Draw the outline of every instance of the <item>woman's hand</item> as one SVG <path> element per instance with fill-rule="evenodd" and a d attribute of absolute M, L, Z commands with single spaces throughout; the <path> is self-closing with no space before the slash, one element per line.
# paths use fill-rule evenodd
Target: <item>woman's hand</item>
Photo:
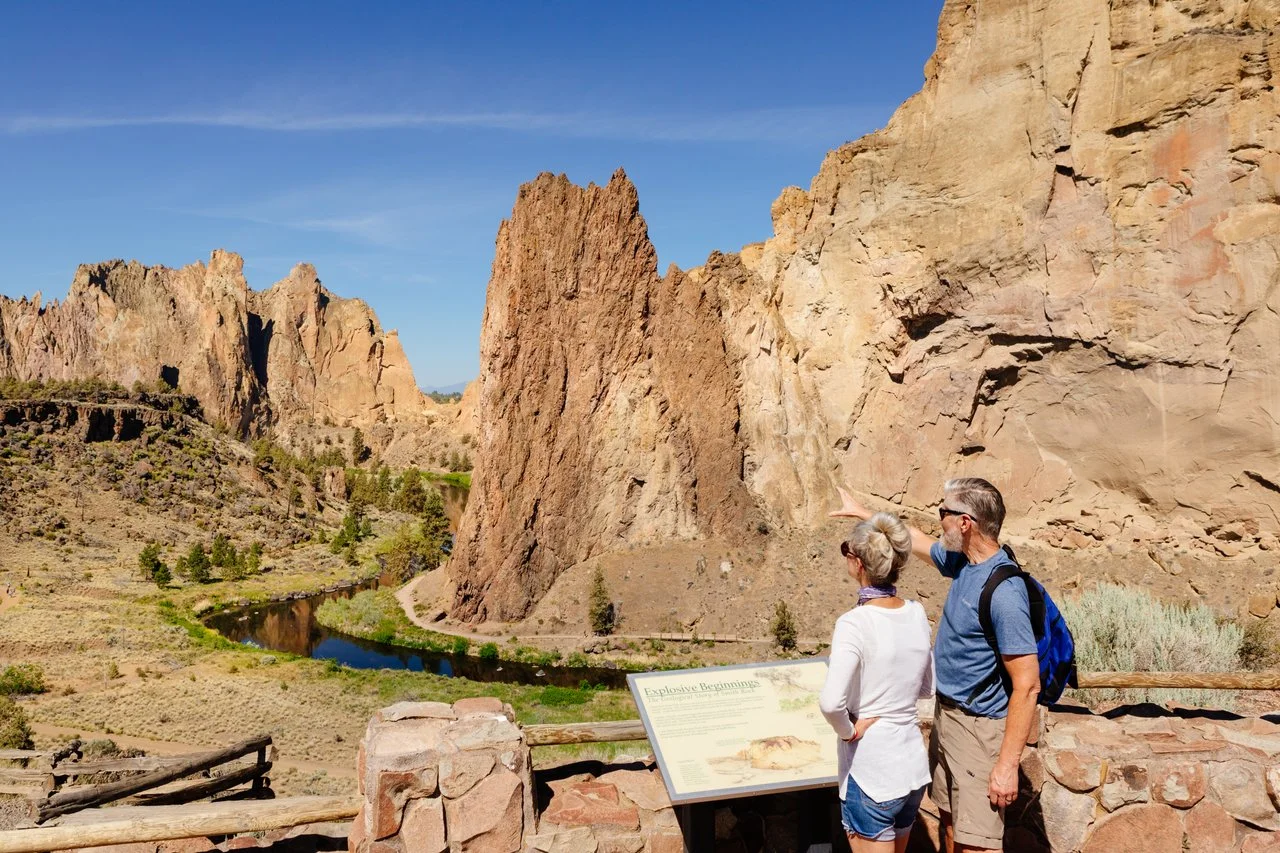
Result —
<path fill-rule="evenodd" d="M 852 721 L 854 725 L 854 735 L 846 740 L 846 742 L 853 742 L 861 739 L 867 730 L 876 722 L 881 718 L 878 717 L 863 717 L 865 718 L 853 719 Z"/>
<path fill-rule="evenodd" d="M 843 487 L 838 487 L 838 492 L 842 501 L 842 505 L 840 509 L 830 512 L 828 517 L 849 517 L 861 519 L 870 518 L 873 513 L 854 499 L 850 493 Z"/>

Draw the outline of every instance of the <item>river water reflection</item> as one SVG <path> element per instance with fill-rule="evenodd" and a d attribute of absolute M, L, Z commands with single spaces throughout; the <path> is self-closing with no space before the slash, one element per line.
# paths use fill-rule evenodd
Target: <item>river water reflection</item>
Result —
<path fill-rule="evenodd" d="M 205 624 L 231 640 L 265 650 L 277 650 L 318 659 L 333 660 L 345 666 L 362 669 L 404 669 L 485 682 L 505 682 L 579 687 L 582 682 L 616 688 L 625 687 L 625 672 L 604 668 L 543 666 L 507 661 L 483 660 L 474 656 L 430 652 L 360 639 L 329 630 L 316 622 L 315 615 L 324 600 L 349 598 L 360 590 L 373 588 L 392 579 L 384 577 L 355 587 L 215 614 L 205 620 Z"/>

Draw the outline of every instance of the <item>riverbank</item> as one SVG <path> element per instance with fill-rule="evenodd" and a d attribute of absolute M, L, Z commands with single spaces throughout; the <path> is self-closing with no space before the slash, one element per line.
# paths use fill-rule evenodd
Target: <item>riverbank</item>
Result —
<path fill-rule="evenodd" d="M 389 589 L 364 590 L 349 598 L 326 601 L 316 613 L 316 622 L 325 628 L 351 637 L 401 648 L 477 658 L 481 661 L 502 662 L 554 669 L 582 670 L 585 680 L 595 684 L 600 677 L 588 675 L 590 671 L 611 674 L 606 683 L 618 682 L 615 672 L 638 672 L 656 669 L 689 668 L 706 665 L 700 657 L 692 656 L 683 645 L 677 645 L 674 651 L 663 654 L 626 654 L 630 649 L 624 644 L 619 655 L 604 656 L 575 651 L 565 654 L 558 648 L 526 644 L 513 637 L 503 642 L 484 636 L 464 636 L 436 631 L 415 623 L 403 607 L 402 590 L 397 592 Z"/>

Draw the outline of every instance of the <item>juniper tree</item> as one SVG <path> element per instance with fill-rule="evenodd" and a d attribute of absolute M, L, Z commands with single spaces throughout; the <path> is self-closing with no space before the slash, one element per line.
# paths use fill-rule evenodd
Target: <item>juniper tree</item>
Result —
<path fill-rule="evenodd" d="M 593 576 L 589 595 L 588 608 L 588 616 L 592 631 L 599 635 L 607 635 L 612 633 L 616 626 L 616 609 L 610 598 L 602 568 L 597 567 Z"/>
<path fill-rule="evenodd" d="M 793 650 L 796 646 L 798 633 L 794 617 L 785 601 L 779 599 L 775 606 L 775 613 L 770 624 L 770 630 L 778 646 L 782 649 L 788 651 Z"/>

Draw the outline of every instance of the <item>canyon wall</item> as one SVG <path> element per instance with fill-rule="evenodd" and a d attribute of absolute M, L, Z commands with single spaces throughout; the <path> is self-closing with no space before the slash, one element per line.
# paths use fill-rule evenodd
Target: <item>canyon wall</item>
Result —
<path fill-rule="evenodd" d="M 482 339 L 476 490 L 459 533 L 455 616 L 519 618 L 562 570 L 600 552 L 664 540 L 813 527 L 832 505 L 837 482 L 907 507 L 929 507 L 947 476 L 974 473 L 1000 484 L 1011 507 L 1010 530 L 1055 548 L 1081 549 L 1113 538 L 1174 543 L 1228 559 L 1274 545 L 1280 519 L 1280 116 L 1273 82 L 1280 67 L 1280 3 L 1254 0 L 946 0 L 922 91 L 904 104 L 884 129 L 830 152 L 808 190 L 786 188 L 773 205 L 774 235 L 766 242 L 659 279 L 631 184 L 622 176 L 583 191 L 547 175 L 521 189 L 511 220 L 500 230 Z"/>
<path fill-rule="evenodd" d="M 66 300 L 45 305 L 40 300 L 0 298 L 0 374 L 24 380 L 68 380 L 95 377 L 127 385 L 165 380 L 200 400 L 206 418 L 247 436 L 271 432 L 286 443 L 297 430 L 323 423 L 362 428 L 389 444 L 419 427 L 435 407 L 419 390 L 395 332 L 385 333 L 365 302 L 335 297 L 321 285 L 313 266 L 298 264 L 288 277 L 262 293 L 249 290 L 239 255 L 215 250 L 208 264 L 196 263 L 177 270 L 116 261 L 79 266 Z"/>

